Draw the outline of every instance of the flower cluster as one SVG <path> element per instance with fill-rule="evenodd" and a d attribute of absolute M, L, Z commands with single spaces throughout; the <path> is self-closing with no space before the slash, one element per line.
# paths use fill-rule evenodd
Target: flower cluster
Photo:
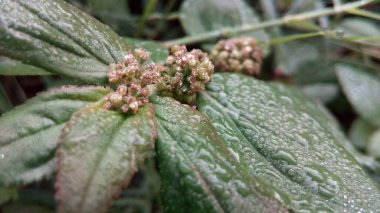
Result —
<path fill-rule="evenodd" d="M 117 87 L 115 91 L 106 96 L 104 106 L 107 109 L 117 109 L 125 113 L 131 111 L 135 113 L 140 107 L 148 102 L 148 97 L 152 91 L 150 91 L 149 86 L 158 82 L 161 78 L 161 73 L 164 69 L 164 66 L 154 63 L 146 64 L 150 54 L 143 48 L 134 49 L 134 53 L 128 52 L 125 56 L 122 62 L 110 65 L 110 68 L 107 74 L 108 78 L 110 84 L 117 85 Z"/>
<path fill-rule="evenodd" d="M 214 71 L 214 66 L 209 59 L 207 53 L 202 52 L 201 50 L 195 49 L 189 52 L 184 45 L 174 45 L 170 50 L 171 55 L 167 59 L 165 65 L 166 69 L 162 74 L 162 81 L 160 81 L 158 85 L 158 89 L 162 94 L 172 96 L 178 100 L 186 103 L 190 103 L 194 101 L 196 93 L 205 89 L 205 83 L 209 82 Z"/>
<path fill-rule="evenodd" d="M 263 58 L 263 53 L 261 49 L 257 44 L 257 42 L 254 38 L 248 37 L 242 37 L 240 38 L 233 38 L 219 41 L 212 51 L 210 57 L 216 68 L 225 71 L 234 72 L 238 72 L 250 75 L 257 75 L 260 71 Z"/>
<path fill-rule="evenodd" d="M 210 81 L 214 68 L 206 53 L 199 50 L 193 50 L 189 53 L 185 46 L 176 45 L 171 48 L 171 54 L 166 61 L 165 66 L 154 63 L 147 63 L 149 58 L 149 54 L 145 49 L 139 48 L 127 53 L 122 62 L 110 65 L 110 68 L 107 74 L 110 85 L 115 85 L 116 89 L 105 97 L 104 109 L 116 109 L 125 113 L 130 112 L 136 113 L 140 107 L 148 102 L 148 98 L 151 94 L 156 93 L 165 96 L 169 96 L 186 103 L 190 103 L 194 101 L 196 93 L 203 90 L 207 82 Z"/>

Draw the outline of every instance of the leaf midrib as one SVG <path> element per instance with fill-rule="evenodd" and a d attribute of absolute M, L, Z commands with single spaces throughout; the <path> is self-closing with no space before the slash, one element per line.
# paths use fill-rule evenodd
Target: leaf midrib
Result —
<path fill-rule="evenodd" d="M 99 167 L 100 167 L 102 161 L 108 152 L 109 149 L 115 141 L 114 139 L 116 134 L 115 133 L 119 132 L 125 121 L 126 120 L 122 120 L 116 124 L 114 128 L 111 134 L 113 134 L 112 135 L 108 143 L 104 144 L 101 150 L 98 151 L 97 157 L 94 161 L 95 166 L 91 168 L 93 168 L 90 174 L 90 179 L 86 182 L 81 199 L 78 206 L 79 212 L 83 212 L 83 209 L 87 200 L 88 196 L 87 196 L 90 190 L 90 186 L 91 186 Z M 117 163 L 119 162 L 114 162 Z"/>
<path fill-rule="evenodd" d="M 242 136 L 251 146 L 256 152 L 257 153 L 261 155 L 268 163 L 281 174 L 285 176 L 286 178 L 290 180 L 303 188 L 306 187 L 296 182 L 285 174 L 279 170 L 273 165 L 268 161 L 267 157 L 257 150 L 256 148 L 250 141 L 241 131 L 241 129 L 236 126 L 238 126 L 235 120 L 231 118 L 230 113 L 229 115 L 228 109 L 211 96 L 205 92 L 202 92 L 202 95 L 210 100 L 216 104 L 219 108 L 223 110 L 224 113 L 234 126 L 234 127 L 238 132 L 238 134 Z M 269 130 L 263 126 L 261 126 L 257 123 L 254 123 L 261 128 L 266 130 L 269 132 L 274 133 Z M 251 121 L 245 117 L 243 118 L 247 121 Z M 287 137 L 286 134 L 282 134 L 286 137 Z"/>

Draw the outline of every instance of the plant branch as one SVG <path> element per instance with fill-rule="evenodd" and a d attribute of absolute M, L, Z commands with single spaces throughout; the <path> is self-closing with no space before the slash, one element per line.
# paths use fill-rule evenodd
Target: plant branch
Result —
<path fill-rule="evenodd" d="M 323 16 L 335 15 L 346 12 L 346 11 L 361 7 L 377 1 L 379 0 L 359 0 L 354 2 L 350 3 L 343 4 L 338 7 L 328 8 L 313 11 L 297 14 L 291 15 L 287 15 L 279 19 L 270 20 L 259 23 L 251 24 L 247 24 L 237 27 L 231 27 L 225 28 L 192 36 L 188 36 L 181 38 L 168 41 L 163 43 L 164 46 L 169 47 L 178 44 L 190 44 L 217 38 L 223 36 L 228 37 L 234 34 L 239 33 L 252 32 L 258 30 L 287 24 L 291 22 L 302 20 L 306 20 L 316 18 Z"/>

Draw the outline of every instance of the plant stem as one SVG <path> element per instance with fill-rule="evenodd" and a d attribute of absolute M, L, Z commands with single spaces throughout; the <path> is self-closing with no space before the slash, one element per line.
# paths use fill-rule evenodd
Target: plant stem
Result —
<path fill-rule="evenodd" d="M 157 3 L 157 0 L 149 0 L 146 6 L 145 6 L 142 18 L 141 18 L 138 26 L 134 34 L 135 37 L 138 37 L 143 29 L 145 25 L 146 21 L 148 17 L 152 12 L 155 8 Z"/>
<path fill-rule="evenodd" d="M 349 10 L 345 12 L 347 12 L 347 13 L 359 16 L 368 17 L 366 18 L 374 19 L 380 21 L 380 15 L 376 13 L 360 9 L 356 8 L 352 9 Z"/>
<path fill-rule="evenodd" d="M 192 36 L 187 36 L 182 38 L 176 39 L 169 41 L 163 43 L 164 46 L 169 47 L 178 44 L 190 44 L 207 40 L 214 39 L 223 36 L 229 37 L 227 36 L 238 33 L 252 32 L 258 30 L 266 28 L 278 26 L 290 23 L 295 21 L 311 19 L 323 16 L 333 15 L 342 13 L 352 9 L 364 6 L 370 3 L 375 2 L 379 0 L 360 0 L 351 3 L 347 3 L 334 8 L 327 8 L 308 12 L 297 14 L 291 15 L 287 15 L 279 19 L 270 20 L 259 23 L 242 25 L 243 26 L 225 28 Z"/>

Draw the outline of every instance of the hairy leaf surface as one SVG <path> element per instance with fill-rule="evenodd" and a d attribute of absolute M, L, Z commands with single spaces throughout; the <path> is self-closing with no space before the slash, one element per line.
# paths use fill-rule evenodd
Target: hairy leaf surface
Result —
<path fill-rule="evenodd" d="M 7 57 L 26 65 L 30 65 L 47 72 L 60 74 L 80 79 L 87 82 L 106 82 L 106 73 L 109 64 L 120 60 L 128 49 L 123 40 L 115 34 L 112 30 L 73 6 L 61 0 L 49 1 L 27 0 L 29 1 L 17 0 L 4 0 L 0 2 L 0 55 Z M 0 74 L 31 74 L 19 69 L 15 69 L 12 73 L 6 72 Z"/>
<path fill-rule="evenodd" d="M 246 165 L 241 165 L 239 160 L 236 156 L 236 152 L 228 148 L 221 140 L 206 116 L 186 105 L 182 105 L 170 98 L 164 98 L 154 97 L 150 99 L 154 104 L 158 130 L 157 150 L 159 166 L 162 184 L 161 186 L 164 211 L 169 212 L 279 212 L 287 212 L 287 209 L 283 207 L 273 198 L 268 198 L 267 190 L 270 186 L 258 180 L 253 176 L 248 173 Z"/>
<path fill-rule="evenodd" d="M 360 211 L 369 212 L 379 209 L 380 192 L 377 186 L 365 173 L 352 156 L 345 149 L 342 144 L 346 143 L 344 137 L 326 114 L 319 106 L 303 96 L 299 91 L 279 84 L 268 84 L 245 76 L 234 74 L 216 74 L 207 88 L 207 92 L 203 92 L 198 101 L 199 110 L 209 116 L 225 144 L 234 151 L 241 164 L 248 165 L 252 176 L 272 186 L 273 193 L 276 198 L 296 211 L 325 212 L 356 212 Z"/>
<path fill-rule="evenodd" d="M 5 75 L 44 75 L 51 74 L 43 69 L 30 65 L 25 64 L 18 60 L 14 60 L 6 57 L 0 56 L 0 74 Z"/>
<path fill-rule="evenodd" d="M 52 173 L 54 164 L 54 152 L 61 129 L 73 113 L 87 104 L 94 102 L 101 98 L 111 90 L 101 87 L 68 87 L 43 93 L 29 100 L 24 104 L 7 113 L 3 114 L 0 118 L 0 186 L 11 185 L 22 183 L 28 183 L 42 178 Z"/>
<path fill-rule="evenodd" d="M 57 151 L 58 161 L 58 173 L 56 183 L 56 198 L 58 202 L 58 212 L 65 212 L 69 213 L 74 212 L 82 213 L 87 212 L 107 212 L 112 200 L 119 194 L 123 186 L 127 185 L 129 181 L 137 170 L 138 165 L 142 163 L 154 146 L 155 130 L 152 105 L 148 105 L 140 109 L 138 113 L 134 115 L 127 115 L 114 111 L 105 110 L 97 103 L 81 110 L 74 114 L 62 131 L 60 139 L 60 145 Z"/>

